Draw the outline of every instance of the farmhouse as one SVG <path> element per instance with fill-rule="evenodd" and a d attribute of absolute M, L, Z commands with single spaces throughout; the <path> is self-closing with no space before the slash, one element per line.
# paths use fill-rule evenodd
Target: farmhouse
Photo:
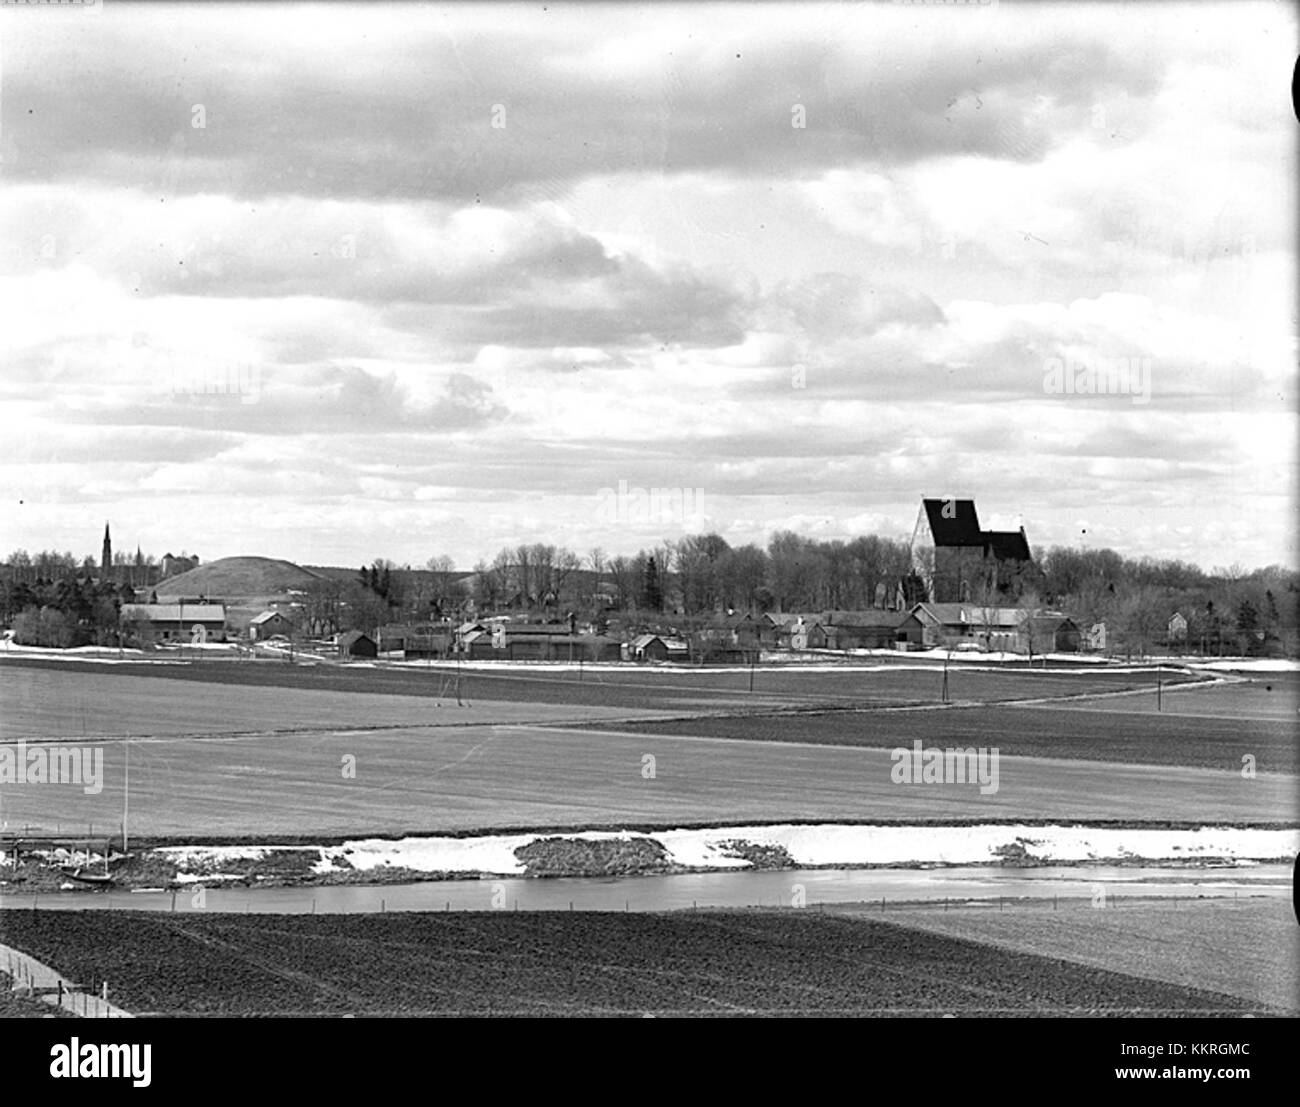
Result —
<path fill-rule="evenodd" d="M 568 633 L 567 624 L 492 623 L 489 628 L 470 630 L 460 637 L 462 653 L 475 660 L 590 661 L 618 660 L 618 643 L 613 639 L 598 635 Z"/>
<path fill-rule="evenodd" d="M 1081 633 L 1074 621 L 1059 613 L 1030 613 L 1026 610 L 1008 607 L 952 603 L 922 603 L 914 606 L 898 628 L 899 639 L 916 648 L 970 645 L 984 650 L 1032 654 L 1051 652 L 1077 652 L 1081 645 Z"/>
<path fill-rule="evenodd" d="M 739 613 L 729 612 L 715 615 L 709 620 L 702 632 L 703 637 L 712 642 L 724 645 L 744 645 L 752 647 L 758 645 L 762 635 L 762 625 L 748 613 Z"/>
<path fill-rule="evenodd" d="M 829 648 L 837 650 L 892 648 L 896 642 L 899 628 L 904 618 L 903 612 L 877 609 L 860 611 L 831 611 L 823 614 L 821 621 L 825 629 Z"/>
<path fill-rule="evenodd" d="M 140 636 L 163 642 L 184 642 L 198 644 L 210 641 L 226 641 L 226 614 L 223 605 L 204 603 L 177 603 L 173 604 L 124 604 L 121 609 L 121 618 L 124 628 Z"/>
<path fill-rule="evenodd" d="M 779 649 L 798 651 L 813 649 L 815 650 L 828 648 L 829 637 L 825 628 L 817 616 L 809 615 L 786 616 L 785 621 L 777 628 L 775 646 Z"/>

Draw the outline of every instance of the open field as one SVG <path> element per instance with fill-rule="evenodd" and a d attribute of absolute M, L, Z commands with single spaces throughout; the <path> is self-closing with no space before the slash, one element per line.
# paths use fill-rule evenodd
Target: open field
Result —
<path fill-rule="evenodd" d="M 103 672 L 71 673 L 0 665 L 0 741 L 89 736 L 167 736 L 241 734 L 332 729 L 459 725 L 633 718 L 645 712 L 594 705 L 577 708 L 558 703 L 476 702 L 460 708 L 453 693 L 437 698 L 335 690 L 192 683 Z M 430 692 L 437 694 L 436 680 Z"/>
<path fill-rule="evenodd" d="M 1159 707 L 1161 714 L 1191 716 L 1200 718 L 1238 720 L 1243 719 L 1288 721 L 1294 728 L 1300 721 L 1300 681 L 1294 673 L 1281 673 L 1207 686 L 1203 684 L 1182 684 L 1164 688 Z M 1110 713 L 1129 712 L 1154 715 L 1157 711 L 1157 697 L 1151 694 L 1131 697 L 1076 698 L 1068 704 L 1074 710 L 1094 710 Z"/>
<path fill-rule="evenodd" d="M 534 691 L 542 700 L 468 698 L 460 707 L 446 687 L 447 670 L 416 674 L 363 670 L 325 670 L 349 673 L 350 688 L 315 683 L 314 669 L 269 666 L 295 685 L 239 685 L 235 695 L 227 684 L 128 674 L 119 669 L 86 672 L 8 664 L 0 665 L 0 741 L 47 737 L 231 735 L 457 725 L 522 724 L 564 725 L 588 721 L 599 728 L 692 736 L 891 748 L 920 738 L 930 744 L 995 745 L 1005 754 L 1239 769 L 1243 752 L 1253 754 L 1260 772 L 1295 772 L 1300 764 L 1295 722 L 1285 711 L 1296 684 L 1267 681 L 1189 686 L 1164 698 L 1178 709 L 1154 714 L 1154 692 L 998 707 L 927 707 L 913 711 L 859 710 L 835 703 L 814 711 L 794 698 L 740 697 L 717 686 L 744 674 L 707 672 L 685 674 L 703 681 L 698 697 L 684 700 L 668 682 L 654 698 L 654 679 L 677 682 L 679 673 L 627 673 L 629 684 L 596 688 L 575 683 L 572 673 L 495 678 L 489 688 Z M 1091 673 L 1065 679 L 1049 673 L 980 675 L 988 695 L 1039 690 L 1038 678 L 1078 681 L 1077 692 L 1096 691 Z M 876 674 L 777 673 L 809 695 L 841 695 L 849 682 L 875 678 Z M 892 688 L 901 697 L 918 692 L 916 682 L 933 679 L 935 673 L 907 671 L 889 676 L 912 684 Z M 373 693 L 355 679 L 370 674 L 376 687 L 404 689 Z M 265 668 L 249 664 L 238 669 L 250 678 Z"/>
<path fill-rule="evenodd" d="M 1088 900 L 1066 900 L 1054 911 L 1051 903 L 1017 904 L 1007 910 L 983 906 L 901 907 L 893 917 L 904 925 L 1030 954 L 1050 957 L 1188 987 L 1201 987 L 1294 1014 L 1300 1014 L 1300 933 L 1292 903 L 1274 899 L 1258 898 L 1243 900 L 1184 900 L 1175 906 L 1166 901 L 1110 901 L 1111 907 L 1098 909 Z M 831 908 L 857 918 L 868 914 L 873 907 Z"/>
<path fill-rule="evenodd" d="M 602 667 L 579 670 L 560 667 L 465 667 L 460 676 L 468 700 L 644 710 L 680 714 L 725 710 L 739 711 L 938 703 L 941 695 L 942 670 L 935 662 L 906 664 L 887 660 L 880 664 L 818 668 L 783 666 L 756 669 L 752 694 L 748 669 Z M 183 664 L 124 663 L 107 666 L 97 663 L 0 656 L 2 679 L 23 670 L 49 673 L 71 680 L 79 674 L 141 677 L 178 683 L 250 687 L 446 698 L 446 685 L 455 674 L 455 665 L 294 665 L 273 661 L 249 662 L 214 661 Z M 950 697 L 956 701 L 990 702 L 1150 688 L 1154 696 L 1155 671 L 1090 667 L 1076 671 L 995 668 L 954 663 L 949 675 Z M 1165 671 L 1165 683 L 1192 680 L 1190 675 Z"/>
<path fill-rule="evenodd" d="M 296 1014 L 449 1015 L 453 1014 L 594 1015 L 673 1013 L 722 1016 L 834 1014 L 1083 1015 L 1157 1015 L 1238 1014 L 1261 1007 L 1236 997 L 881 922 L 789 910 L 655 914 L 511 912 L 257 917 L 7 911 L 0 914 L 0 930 L 8 941 L 74 978 L 109 979 L 118 1003 L 137 1014 L 236 1015 Z"/>
<path fill-rule="evenodd" d="M 1099 705 L 1083 710 L 1058 705 L 958 707 L 930 710 L 879 712 L 830 712 L 792 717 L 777 715 L 640 721 L 619 728 L 648 735 L 684 735 L 755 741 L 805 742 L 833 746 L 892 748 L 921 740 L 928 746 L 998 746 L 1001 755 L 1089 760 L 1100 762 L 1197 767 L 1240 772 L 1243 754 L 1254 755 L 1257 772 L 1286 773 L 1300 772 L 1300 748 L 1295 721 L 1275 718 L 1229 717 L 1206 718 L 1186 713 L 1140 713 L 1130 710 L 1137 697 L 1122 697 L 1104 702 L 1121 706 L 1113 711 Z"/>
<path fill-rule="evenodd" d="M 557 728 L 487 726 L 329 731 L 269 736 L 141 739 L 130 741 L 130 824 L 134 836 L 178 836 L 210 840 L 232 837 L 425 833 L 501 828 L 689 825 L 792 821 L 1103 820 L 1252 823 L 1295 821 L 1295 778 L 1268 774 L 1248 781 L 1236 773 L 1193 768 L 1001 757 L 999 791 L 983 796 L 975 784 L 907 786 L 893 783 L 888 750 L 769 742 L 741 742 Z M 0 789 L 1 817 L 13 826 L 119 828 L 125 743 L 104 740 L 104 788 L 98 795 L 86 795 L 78 785 L 17 785 Z M 646 754 L 654 757 L 654 779 L 643 776 Z M 345 776 L 346 757 L 355 757 L 355 776 Z"/>
<path fill-rule="evenodd" d="M 1296 744 L 1290 722 L 1278 718 L 1204 719 L 1044 707 L 957 707 L 659 721 L 635 707 L 473 700 L 467 708 L 426 697 L 318 687 L 248 686 L 0 664 L 0 737 L 8 740 L 102 735 L 104 790 L 88 796 L 80 785 L 6 785 L 0 795 L 0 818 L 14 826 L 119 828 L 128 745 L 106 736 L 130 735 L 131 825 L 134 835 L 220 837 L 430 833 L 501 828 L 807 821 L 918 821 L 1047 819 L 1272 822 L 1296 819 L 1294 779 L 1269 770 L 1295 770 Z M 889 749 L 918 739 L 927 745 L 998 746 L 1002 753 L 998 792 L 982 796 L 975 785 L 908 787 L 891 782 Z M 1239 758 L 1247 751 L 1257 757 L 1258 778 L 1242 779 Z M 436 677 L 405 674 L 400 681 L 430 689 Z M 540 679 L 536 686 L 567 692 L 582 686 Z M 1128 705 L 1142 697 L 1120 696 L 1104 702 Z M 706 680 L 729 679 L 736 674 L 704 673 Z M 1218 694 L 1217 686 L 1180 695 Z M 653 778 L 642 774 L 653 755 Z"/>

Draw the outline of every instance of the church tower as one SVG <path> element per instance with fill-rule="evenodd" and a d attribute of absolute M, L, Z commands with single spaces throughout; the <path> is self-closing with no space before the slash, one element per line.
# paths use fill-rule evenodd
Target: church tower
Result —
<path fill-rule="evenodd" d="M 108 580 L 112 578 L 112 550 L 111 539 L 109 529 L 109 525 L 106 521 L 102 550 L 101 563 L 101 579 Z"/>

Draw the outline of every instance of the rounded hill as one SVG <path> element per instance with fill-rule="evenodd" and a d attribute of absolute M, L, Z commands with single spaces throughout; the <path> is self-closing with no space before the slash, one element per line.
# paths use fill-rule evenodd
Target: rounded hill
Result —
<path fill-rule="evenodd" d="M 316 574 L 288 561 L 254 556 L 243 556 L 219 559 L 162 581 L 154 589 L 160 600 L 170 596 L 203 596 L 215 599 L 232 599 L 280 595 L 291 591 L 304 589 L 321 578 Z"/>

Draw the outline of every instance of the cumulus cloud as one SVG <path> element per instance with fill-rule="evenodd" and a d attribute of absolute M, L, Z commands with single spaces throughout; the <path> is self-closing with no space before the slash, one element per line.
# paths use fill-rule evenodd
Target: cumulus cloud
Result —
<path fill-rule="evenodd" d="M 602 533 L 593 495 L 618 483 L 705 489 L 709 524 L 735 541 L 759 541 L 786 524 L 831 537 L 868 526 L 906 537 L 922 491 L 952 487 L 1027 522 L 1036 541 L 1071 539 L 1075 520 L 1102 503 L 1115 543 L 1133 553 L 1200 558 L 1201 541 L 1176 512 L 1204 512 L 1228 562 L 1295 560 L 1284 512 L 1247 509 L 1234 489 L 1267 486 L 1273 499 L 1294 492 L 1294 140 L 1283 116 L 1295 16 L 1279 6 L 1199 5 L 1195 11 L 999 4 L 674 8 L 494 9 L 270 7 L 248 10 L 107 5 L 98 19 L 6 23 L 0 214 L 0 405 L 11 432 L 0 484 L 18 542 L 83 548 L 87 523 L 108 514 L 163 547 L 182 544 L 158 520 L 185 519 L 191 548 L 350 563 L 376 554 L 422 561 L 433 535 L 467 564 L 506 542 L 545 540 L 622 549 L 658 540 L 654 533 Z M 1150 368 L 1148 399 L 1045 389 L 1050 365 L 1122 358 Z M 392 535 L 391 548 L 361 551 L 336 527 L 340 511 L 364 533 Z M 249 520 L 274 548 L 247 551 L 232 520 Z"/>

